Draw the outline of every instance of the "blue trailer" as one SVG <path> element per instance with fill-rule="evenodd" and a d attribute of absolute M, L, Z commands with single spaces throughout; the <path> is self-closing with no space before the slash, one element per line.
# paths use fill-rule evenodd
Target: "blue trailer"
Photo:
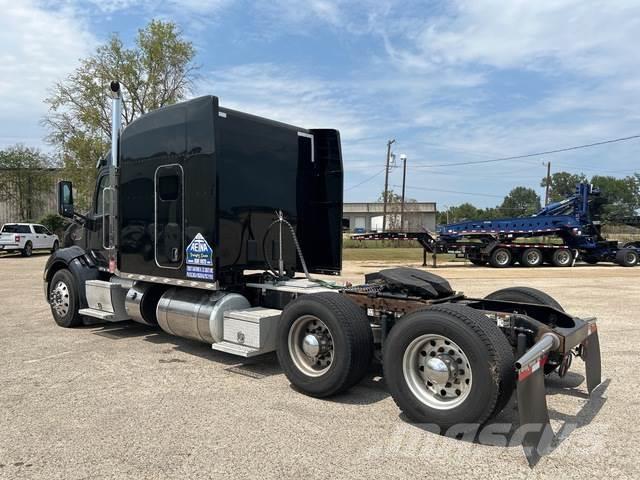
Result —
<path fill-rule="evenodd" d="M 389 232 L 385 234 L 353 235 L 357 239 L 405 238 L 418 240 L 425 250 L 425 262 L 427 253 L 453 253 L 466 258 L 476 265 L 490 265 L 497 268 L 505 268 L 518 263 L 526 267 L 535 267 L 546 263 L 561 267 L 573 266 L 578 259 L 593 265 L 599 262 L 610 262 L 629 267 L 640 264 L 640 242 L 631 242 L 622 246 L 617 242 L 604 239 L 601 234 L 601 224 L 595 213 L 602 202 L 599 190 L 583 182 L 577 186 L 574 194 L 561 201 L 550 204 L 532 216 L 485 220 L 473 220 L 438 226 L 435 235 L 428 232 L 404 233 Z M 628 224 L 638 225 L 638 217 L 622 220 Z"/>

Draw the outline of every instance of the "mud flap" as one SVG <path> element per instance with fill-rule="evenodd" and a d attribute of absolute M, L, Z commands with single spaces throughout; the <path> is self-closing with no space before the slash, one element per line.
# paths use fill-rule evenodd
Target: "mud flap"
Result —
<path fill-rule="evenodd" d="M 601 382 L 601 358 L 598 331 L 595 323 L 591 323 L 589 326 L 589 335 L 582 344 L 581 352 L 581 356 L 585 363 L 585 367 L 587 383 L 587 388 L 590 395 Z"/>
<path fill-rule="evenodd" d="M 518 371 L 517 392 L 517 397 L 520 425 L 519 429 L 523 435 L 522 444 L 525 449 L 530 451 L 534 449 L 539 454 L 543 454 L 550 449 L 554 435 L 550 423 L 546 400 L 546 395 L 544 377 L 544 365 L 547 359 L 546 355 L 536 359 L 527 365 L 523 365 Z"/>

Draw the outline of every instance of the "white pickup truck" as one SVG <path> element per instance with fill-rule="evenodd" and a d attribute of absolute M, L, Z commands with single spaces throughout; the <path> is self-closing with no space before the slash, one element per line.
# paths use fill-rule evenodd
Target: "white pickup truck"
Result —
<path fill-rule="evenodd" d="M 0 231 L 0 252 L 5 252 L 20 251 L 23 256 L 29 257 L 34 250 L 48 250 L 52 252 L 56 251 L 59 246 L 59 238 L 45 227 L 39 224 L 17 223 L 11 223 L 3 225 Z"/>

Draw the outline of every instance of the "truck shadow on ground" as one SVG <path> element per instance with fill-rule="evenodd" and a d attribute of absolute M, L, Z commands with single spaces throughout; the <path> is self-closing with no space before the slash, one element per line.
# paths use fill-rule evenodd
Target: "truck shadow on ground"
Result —
<path fill-rule="evenodd" d="M 163 331 L 158 327 L 148 326 L 131 321 L 125 321 L 112 324 L 98 323 L 88 323 L 85 328 L 90 329 L 93 334 L 114 340 L 136 338 L 158 345 L 163 345 L 167 347 L 162 353 L 168 355 L 178 352 L 184 353 L 229 366 L 228 371 L 256 378 L 261 378 L 282 373 L 275 353 L 262 355 L 246 359 L 222 352 L 212 350 L 211 345 L 204 343 L 171 335 Z M 185 360 L 173 358 L 158 359 L 160 363 L 181 362 Z"/>
<path fill-rule="evenodd" d="M 158 345 L 163 345 L 167 347 L 163 352 L 168 355 L 175 352 L 185 353 L 210 361 L 226 365 L 229 372 L 257 379 L 283 374 L 275 352 L 269 353 L 246 359 L 223 352 L 213 350 L 209 344 L 174 336 L 166 333 L 157 327 L 143 325 L 132 321 L 109 323 L 87 320 L 84 327 L 93 334 L 113 340 L 136 338 Z M 382 375 L 382 368 L 380 364 L 372 363 L 371 367 L 363 380 L 346 392 L 327 399 L 332 402 L 354 405 L 364 405 L 376 403 L 389 397 Z M 162 363 L 181 362 L 185 360 L 173 358 L 165 358 L 158 361 Z M 297 390 L 293 385 L 289 385 L 292 389 Z"/>
<path fill-rule="evenodd" d="M 609 379 L 602 382 L 590 395 L 585 391 L 576 388 L 584 382 L 584 377 L 576 373 L 570 372 L 563 378 L 558 377 L 555 373 L 546 378 L 546 391 L 548 396 L 557 395 L 572 396 L 585 401 L 577 412 L 572 414 L 549 408 L 549 415 L 554 431 L 554 436 L 550 444 L 536 448 L 527 448 L 522 445 L 522 432 L 519 432 L 520 425 L 515 392 L 511 399 L 501 413 L 482 426 L 473 425 L 467 430 L 458 427 L 454 433 L 440 431 L 432 424 L 425 425 L 412 423 L 404 414 L 400 414 L 400 418 L 404 421 L 431 434 L 438 434 L 473 444 L 503 448 L 521 448 L 531 468 L 535 467 L 543 456 L 551 454 L 561 446 L 571 435 L 576 430 L 590 425 L 603 407 L 607 400 L 605 393 L 610 383 Z M 601 440 L 595 437 L 590 439 L 594 443 L 586 446 L 583 438 L 578 448 L 582 451 L 599 448 L 597 443 Z"/>

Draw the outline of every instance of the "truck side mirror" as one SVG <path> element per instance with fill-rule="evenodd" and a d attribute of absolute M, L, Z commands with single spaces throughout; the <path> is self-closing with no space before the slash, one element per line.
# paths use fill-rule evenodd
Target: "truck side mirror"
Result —
<path fill-rule="evenodd" d="M 74 214 L 73 191 L 72 182 L 68 181 L 60 181 L 58 184 L 58 214 L 63 217 L 68 218 L 73 218 Z"/>

